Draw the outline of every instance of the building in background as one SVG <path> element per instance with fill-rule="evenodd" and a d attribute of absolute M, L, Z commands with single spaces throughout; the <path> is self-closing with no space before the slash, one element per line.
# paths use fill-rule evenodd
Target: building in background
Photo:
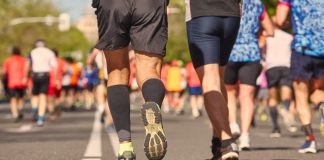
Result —
<path fill-rule="evenodd" d="M 94 9 L 89 6 L 85 9 L 84 15 L 80 17 L 81 18 L 77 21 L 76 26 L 85 36 L 89 41 L 89 42 L 94 43 L 98 40 L 98 34 L 97 21 L 96 16 L 94 13 Z"/>

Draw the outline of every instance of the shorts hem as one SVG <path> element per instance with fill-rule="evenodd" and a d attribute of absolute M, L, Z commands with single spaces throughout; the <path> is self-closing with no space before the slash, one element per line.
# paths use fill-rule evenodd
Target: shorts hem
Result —
<path fill-rule="evenodd" d="M 135 47 L 133 47 L 133 50 L 136 51 L 141 52 L 148 53 L 161 56 L 164 57 L 165 57 L 166 53 L 166 52 L 161 51 L 163 52 L 154 51 L 147 49 L 139 49 Z"/>

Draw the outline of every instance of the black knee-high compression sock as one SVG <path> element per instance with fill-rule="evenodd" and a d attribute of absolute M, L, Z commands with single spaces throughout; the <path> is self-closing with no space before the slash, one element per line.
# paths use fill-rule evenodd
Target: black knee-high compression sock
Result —
<path fill-rule="evenodd" d="M 220 148 L 222 147 L 222 143 L 220 139 L 221 138 L 215 137 L 213 137 L 212 140 L 212 144 L 211 148 L 213 156 L 215 157 L 219 157 L 220 155 Z"/>
<path fill-rule="evenodd" d="M 278 121 L 278 112 L 276 107 L 275 106 L 271 106 L 270 109 L 270 115 L 272 120 L 273 126 L 274 128 L 278 129 L 279 128 Z"/>
<path fill-rule="evenodd" d="M 119 139 L 120 142 L 127 141 L 131 141 L 130 120 L 130 105 L 129 90 L 127 85 L 116 85 L 108 87 L 108 100 L 109 106 L 112 116 L 114 123 Z"/>
<path fill-rule="evenodd" d="M 144 98 L 146 102 L 151 101 L 149 102 L 154 102 L 156 103 L 161 107 L 165 94 L 165 89 L 164 85 L 161 80 L 157 79 L 150 79 L 145 82 L 144 83 L 142 87 L 142 93 Z"/>

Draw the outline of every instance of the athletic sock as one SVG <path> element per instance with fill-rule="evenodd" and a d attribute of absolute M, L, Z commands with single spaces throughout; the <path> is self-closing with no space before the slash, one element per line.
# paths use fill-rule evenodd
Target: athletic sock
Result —
<path fill-rule="evenodd" d="M 120 142 L 127 141 L 131 141 L 130 119 L 130 102 L 128 86 L 126 85 L 116 85 L 108 87 L 108 101 L 110 109 L 114 123 L 119 139 Z"/>
<path fill-rule="evenodd" d="M 34 116 L 35 113 L 36 115 L 38 111 L 38 108 L 36 107 L 32 107 L 31 112 Z"/>
<path fill-rule="evenodd" d="M 119 155 L 121 155 L 126 151 L 134 152 L 134 150 L 132 142 L 128 142 L 126 143 L 120 143 L 119 146 Z"/>
<path fill-rule="evenodd" d="M 104 105 L 98 105 L 98 111 L 100 114 L 104 113 Z"/>
<path fill-rule="evenodd" d="M 276 107 L 274 106 L 270 106 L 270 115 L 272 120 L 273 126 L 273 128 L 278 129 L 279 128 L 278 121 L 278 111 Z"/>
<path fill-rule="evenodd" d="M 282 103 L 284 107 L 285 105 L 285 107 L 288 111 L 291 103 L 291 101 L 290 100 L 284 100 Z"/>
<path fill-rule="evenodd" d="M 45 117 L 43 116 L 38 116 L 37 119 L 39 121 L 45 121 Z"/>
<path fill-rule="evenodd" d="M 142 93 L 144 98 L 146 102 L 154 102 L 158 104 L 160 108 L 162 105 L 162 104 L 165 94 L 165 89 L 164 85 L 162 81 L 158 79 L 150 79 L 145 82 L 144 83 L 142 87 Z"/>
<path fill-rule="evenodd" d="M 302 127 L 305 133 L 305 134 L 307 141 L 311 141 L 315 140 L 315 135 L 314 137 L 313 130 L 311 124 L 306 124 L 308 125 L 303 125 Z"/>
<path fill-rule="evenodd" d="M 231 138 L 232 139 L 223 140 L 221 141 L 221 145 L 223 148 L 227 147 L 233 143 L 235 143 L 235 140 Z"/>

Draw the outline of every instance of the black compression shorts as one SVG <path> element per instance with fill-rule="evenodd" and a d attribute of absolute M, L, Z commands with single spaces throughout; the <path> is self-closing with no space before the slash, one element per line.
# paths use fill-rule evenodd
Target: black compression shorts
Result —
<path fill-rule="evenodd" d="M 226 65 L 228 61 L 231 51 L 235 42 L 239 27 L 240 23 L 240 17 L 224 17 L 210 16 L 201 17 L 195 18 L 187 22 L 187 30 L 189 45 L 190 52 L 193 63 L 195 68 L 208 64 L 218 64 L 222 66 Z"/>
<path fill-rule="evenodd" d="M 109 50 L 111 51 L 123 48 L 128 46 L 130 42 L 134 50 L 157 54 L 163 56 L 165 55 L 168 34 L 167 13 L 166 15 L 167 0 L 93 0 L 93 7 L 96 8 L 96 13 L 98 22 L 99 34 L 99 40 L 96 46 L 96 48 L 103 50 Z"/>
<path fill-rule="evenodd" d="M 262 70 L 262 66 L 259 61 L 254 61 L 256 62 L 229 62 L 226 67 L 225 70 L 225 74 L 224 78 L 225 84 L 230 85 L 234 85 L 238 83 L 239 80 L 240 82 L 240 84 L 245 84 L 253 86 L 256 86 L 256 81 Z"/>

